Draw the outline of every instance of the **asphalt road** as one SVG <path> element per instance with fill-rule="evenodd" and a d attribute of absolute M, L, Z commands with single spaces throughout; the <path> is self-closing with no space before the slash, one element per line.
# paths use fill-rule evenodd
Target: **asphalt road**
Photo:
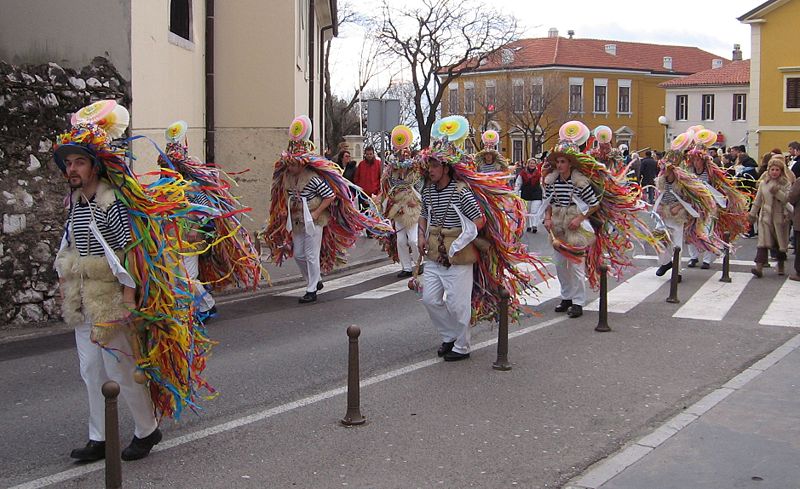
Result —
<path fill-rule="evenodd" d="M 127 487 L 338 487 L 381 488 L 434 487 L 556 487 L 722 384 L 797 333 L 795 328 L 761 324 L 771 303 L 788 282 L 770 269 L 763 280 L 748 280 L 749 265 L 736 264 L 733 284 L 746 282 L 719 320 L 695 319 L 698 307 L 672 317 L 695 296 L 702 304 L 714 270 L 686 269 L 679 293 L 681 304 L 666 304 L 667 280 L 650 295 L 639 299 L 627 313 L 609 315 L 613 333 L 595 334 L 596 312 L 574 321 L 552 312 L 553 300 L 538 306 L 511 330 L 525 333 L 511 339 L 510 358 L 515 367 L 509 372 L 492 371 L 493 345 L 476 350 L 469 361 L 450 364 L 433 361 L 439 341 L 417 296 L 408 290 L 378 298 L 352 298 L 397 282 L 394 273 L 354 273 L 339 290 L 324 290 L 317 305 L 300 306 L 294 295 L 275 290 L 250 298 L 227 297 L 220 305 L 220 317 L 209 325 L 210 334 L 218 341 L 206 378 L 221 392 L 217 399 L 204 403 L 205 412 L 164 423 L 165 447 L 141 462 L 123 464 Z M 0 344 L 1 413 L 0 486 L 9 487 L 57 474 L 51 487 L 99 487 L 102 483 L 102 464 L 84 466 L 74 474 L 63 473 L 76 467 L 68 458 L 69 450 L 86 442 L 86 404 L 72 336 L 63 334 Z M 361 379 L 372 379 L 362 390 L 362 407 L 370 422 L 359 428 L 339 427 L 347 403 L 340 389 L 346 382 L 347 325 L 361 326 Z M 493 339 L 497 331 L 484 323 L 473 329 L 473 344 Z M 755 240 L 745 240 L 735 257 L 746 261 L 754 255 Z M 636 259 L 638 280 L 651 275 L 652 260 Z M 130 417 L 123 406 L 121 432 L 125 444 L 132 433 Z M 549 253 L 541 235 L 529 236 L 532 246 Z"/>

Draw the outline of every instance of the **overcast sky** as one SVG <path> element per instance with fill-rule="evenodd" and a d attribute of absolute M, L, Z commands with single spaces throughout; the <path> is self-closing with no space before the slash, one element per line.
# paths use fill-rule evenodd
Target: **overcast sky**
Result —
<path fill-rule="evenodd" d="M 671 0 L 667 2 L 620 0 L 593 1 L 585 0 L 566 0 L 562 2 L 545 2 L 541 0 L 487 0 L 483 5 L 492 5 L 504 13 L 513 14 L 519 19 L 524 38 L 545 37 L 551 27 L 558 28 L 560 36 L 566 36 L 569 29 L 576 31 L 574 37 L 695 46 L 730 60 L 734 44 L 741 44 L 744 59 L 750 58 L 750 26 L 739 22 L 737 18 L 761 4 L 764 0 L 727 0 L 703 3 L 696 0 Z M 334 40 L 332 52 L 332 83 L 334 92 L 340 95 L 350 94 L 357 83 L 357 67 L 363 39 L 363 30 L 351 28 L 341 29 L 339 38 Z M 356 9 L 369 13 L 376 13 L 377 0 L 350 0 Z M 395 2 L 410 5 L 418 4 L 420 0 L 403 0 Z M 387 81 L 378 80 L 382 85 Z"/>

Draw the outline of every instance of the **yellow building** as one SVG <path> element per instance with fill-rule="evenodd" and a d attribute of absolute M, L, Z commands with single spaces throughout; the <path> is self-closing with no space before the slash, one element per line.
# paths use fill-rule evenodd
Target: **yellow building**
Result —
<path fill-rule="evenodd" d="M 485 129 L 497 129 L 501 135 L 501 151 L 515 163 L 549 148 L 557 142 L 559 125 L 568 120 L 579 119 L 591 128 L 601 125 L 609 126 L 615 134 L 615 145 L 626 143 L 632 150 L 663 149 L 665 128 L 659 124 L 658 118 L 665 114 L 665 91 L 657 85 L 667 80 L 724 65 L 729 61 L 697 48 L 604 40 L 559 37 L 556 29 L 551 29 L 549 37 L 519 40 L 508 45 L 475 69 L 443 87 L 442 115 L 460 114 L 467 117 L 477 134 L 468 148 L 480 140 L 480 132 Z"/>
<path fill-rule="evenodd" d="M 800 51 L 798 39 L 798 20 L 800 16 L 800 0 L 769 0 L 738 18 L 751 26 L 751 45 L 752 53 L 750 77 L 750 106 L 748 148 L 750 154 L 755 157 L 776 147 L 786 151 L 788 142 L 800 140 Z"/>

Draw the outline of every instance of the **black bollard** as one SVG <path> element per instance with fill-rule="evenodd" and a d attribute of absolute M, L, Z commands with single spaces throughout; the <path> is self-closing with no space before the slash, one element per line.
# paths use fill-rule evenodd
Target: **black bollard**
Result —
<path fill-rule="evenodd" d="M 730 233 L 725 232 L 723 237 L 727 245 L 725 248 L 724 253 L 722 269 L 722 275 L 720 279 L 721 282 L 729 283 L 732 281 L 729 274 L 730 270 Z"/>
<path fill-rule="evenodd" d="M 607 265 L 604 264 L 599 266 L 600 276 L 600 285 L 599 308 L 599 312 L 598 323 L 595 329 L 596 332 L 610 332 L 611 328 L 608 324 L 607 279 L 607 273 L 608 269 Z"/>
<path fill-rule="evenodd" d="M 681 247 L 677 246 L 674 249 L 672 273 L 670 280 L 670 290 L 669 297 L 665 300 L 669 303 L 679 303 L 680 301 L 677 294 L 678 292 L 678 285 L 680 278 L 680 257 Z"/>
<path fill-rule="evenodd" d="M 497 346 L 497 358 L 492 367 L 494 370 L 507 371 L 512 369 L 511 365 L 508 360 L 508 316 L 509 300 L 510 296 L 508 291 L 503 287 L 498 293 L 500 298 L 499 315 L 498 341 Z"/>
<path fill-rule="evenodd" d="M 360 402 L 359 357 L 358 338 L 360 334 L 360 328 L 354 325 L 347 328 L 347 334 L 349 338 L 348 380 L 347 399 L 347 411 L 345 417 L 340 421 L 344 425 L 349 426 L 365 424 L 366 420 L 362 415 L 360 411 Z"/>
<path fill-rule="evenodd" d="M 118 427 L 118 404 L 117 399 L 120 392 L 120 388 L 119 384 L 113 381 L 106 381 L 100 390 L 105 398 L 105 432 L 106 436 L 105 457 L 105 476 L 107 489 L 118 489 L 122 487 L 119 428 Z"/>

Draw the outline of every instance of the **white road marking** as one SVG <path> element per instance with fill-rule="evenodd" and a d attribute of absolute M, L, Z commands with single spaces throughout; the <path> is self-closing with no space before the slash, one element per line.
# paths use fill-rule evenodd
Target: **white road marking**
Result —
<path fill-rule="evenodd" d="M 729 262 L 731 266 L 750 266 L 755 265 L 753 261 L 744 260 L 740 260 L 730 259 Z M 634 258 L 644 260 L 657 260 L 660 258 L 658 256 L 648 255 L 635 255 Z M 718 257 L 714 263 L 717 264 L 722 264 L 723 260 L 723 257 Z M 682 262 L 688 262 L 689 258 L 684 255 L 682 258 Z M 698 266 L 699 269 L 699 263 Z"/>
<path fill-rule="evenodd" d="M 377 268 L 367 270 L 335 279 L 330 281 L 324 281 L 324 288 L 321 293 L 333 291 L 362 283 L 366 281 L 386 275 L 399 269 L 397 265 L 392 264 Z M 279 296 L 295 296 L 304 293 L 306 289 L 304 286 L 277 294 Z"/>
<path fill-rule="evenodd" d="M 795 327 L 800 327 L 800 282 L 786 280 L 784 284 L 775 296 L 768 308 L 758 323 L 764 325 Z"/>
<path fill-rule="evenodd" d="M 626 280 L 608 292 L 608 312 L 621 313 L 626 313 L 635 307 L 656 291 L 664 284 L 669 282 L 669 276 L 658 277 L 655 275 L 656 267 L 652 267 L 644 270 Z M 586 310 L 595 311 L 599 310 L 599 298 L 585 307 Z"/>
<path fill-rule="evenodd" d="M 401 280 L 401 281 L 393 283 L 368 291 L 352 296 L 347 297 L 347 299 L 380 299 L 410 290 L 408 287 L 408 280 Z"/>
<path fill-rule="evenodd" d="M 311 396 L 258 412 L 251 415 L 236 419 L 165 441 L 155 446 L 151 452 L 158 452 L 179 446 L 194 441 L 229 431 L 303 407 L 346 393 L 346 385 Z M 103 470 L 105 466 L 104 462 L 100 461 L 57 473 L 14 486 L 8 489 L 36 489 L 71 480 L 96 471 Z M 416 363 L 379 375 L 365 379 L 359 384 L 362 388 L 388 380 L 443 362 L 442 358 L 436 358 Z M 566 317 L 559 317 L 515 331 L 509 333 L 509 339 L 521 336 L 548 327 L 566 320 Z M 497 338 L 474 344 L 471 351 L 476 351 L 497 344 Z"/>
<path fill-rule="evenodd" d="M 719 282 L 723 272 L 715 272 L 692 297 L 679 309 L 674 313 L 672 317 L 714 321 L 721 321 L 737 300 L 753 276 L 749 273 L 739 272 L 730 272 L 732 283 Z"/>

